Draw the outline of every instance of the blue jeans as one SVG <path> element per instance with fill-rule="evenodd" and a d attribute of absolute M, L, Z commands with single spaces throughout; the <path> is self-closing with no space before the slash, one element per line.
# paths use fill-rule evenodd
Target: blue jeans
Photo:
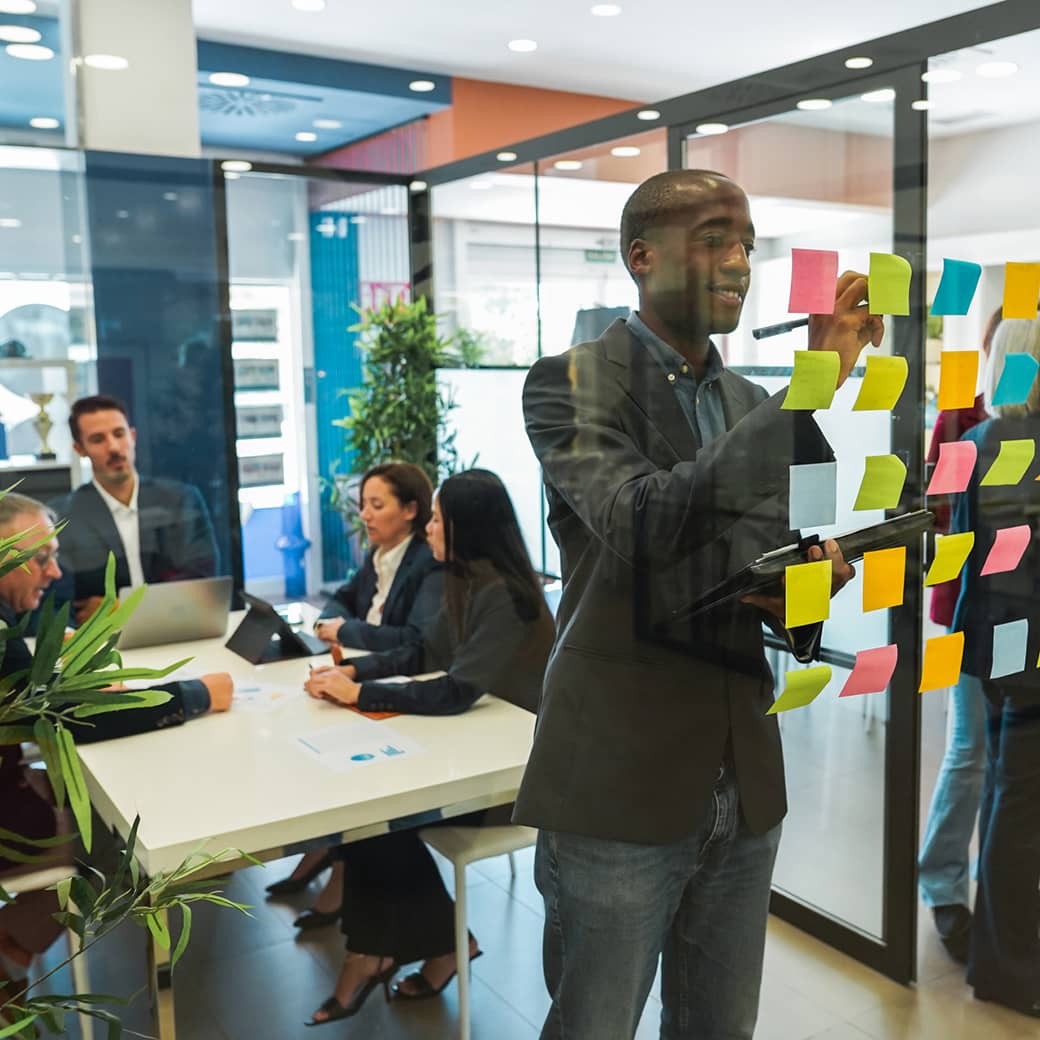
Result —
<path fill-rule="evenodd" d="M 951 692 L 946 750 L 934 792 L 919 860 L 919 886 L 923 901 L 930 907 L 959 904 L 970 907 L 970 843 L 979 806 L 983 782 L 985 757 L 985 701 L 981 679 L 962 673 L 958 683 Z"/>
<path fill-rule="evenodd" d="M 553 1002 L 541 1034 L 542 1040 L 632 1040 L 656 973 L 658 957 L 663 955 L 661 1037 L 670 1040 L 751 1040 L 757 1016 L 771 878 L 780 836 L 780 826 L 764 835 L 753 835 L 742 818 L 734 776 L 728 770 L 719 777 L 708 812 L 697 832 L 672 844 L 651 846 L 542 831 L 536 849 L 535 877 L 546 906 L 543 952 L 545 979 Z"/>

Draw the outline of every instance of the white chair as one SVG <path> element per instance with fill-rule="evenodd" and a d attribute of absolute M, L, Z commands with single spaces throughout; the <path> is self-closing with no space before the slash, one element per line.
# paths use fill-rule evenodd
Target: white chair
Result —
<path fill-rule="evenodd" d="M 44 890 L 52 887 L 77 873 L 72 865 L 58 865 L 36 870 L 29 870 L 22 874 L 9 874 L 0 879 L 3 888 L 11 895 Z M 66 936 L 71 964 L 74 994 L 90 993 L 90 985 L 84 956 L 78 955 L 81 945 L 78 935 L 71 929 L 67 929 Z M 81 1040 L 94 1040 L 94 1019 L 86 1015 L 79 1015 Z M 70 903 L 70 909 L 75 909 Z"/>
<path fill-rule="evenodd" d="M 455 886 L 455 931 L 459 1009 L 459 1040 L 470 1040 L 469 981 L 469 940 L 467 923 L 465 867 L 476 861 L 509 854 L 511 877 L 516 877 L 514 853 L 535 844 L 537 833 L 535 829 L 517 825 L 474 827 L 469 826 L 424 828 L 418 833 L 424 842 L 451 862 L 454 870 Z"/>

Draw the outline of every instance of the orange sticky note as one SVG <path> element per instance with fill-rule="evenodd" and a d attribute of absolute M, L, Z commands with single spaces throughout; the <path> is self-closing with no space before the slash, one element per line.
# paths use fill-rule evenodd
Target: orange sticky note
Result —
<path fill-rule="evenodd" d="M 899 606 L 903 603 L 906 562 L 906 546 L 898 546 L 893 548 L 868 552 L 863 557 L 863 612 Z"/>
<path fill-rule="evenodd" d="M 926 641 L 922 674 L 919 692 L 955 686 L 960 675 L 963 656 L 965 636 L 963 632 L 955 632 L 947 635 L 931 638 Z"/>
<path fill-rule="evenodd" d="M 1036 319 L 1040 299 L 1040 263 L 1024 263 L 1008 262 L 1005 266 L 1005 284 L 1002 313 L 1004 319 Z"/>
<path fill-rule="evenodd" d="M 974 402 L 978 377 L 979 355 L 978 350 L 954 350 L 941 352 L 940 362 L 941 366 L 938 404 L 939 410 L 951 410 L 971 408 Z"/>

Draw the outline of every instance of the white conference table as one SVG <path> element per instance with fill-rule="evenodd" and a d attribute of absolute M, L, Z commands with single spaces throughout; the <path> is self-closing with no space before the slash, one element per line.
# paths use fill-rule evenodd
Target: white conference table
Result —
<path fill-rule="evenodd" d="M 230 671 L 239 690 L 261 685 L 286 695 L 263 706 L 234 706 L 228 713 L 207 715 L 171 729 L 80 747 L 80 758 L 92 802 L 103 823 L 125 839 L 136 816 L 140 817 L 135 857 L 149 877 L 174 868 L 193 852 L 235 849 L 264 861 L 358 839 L 396 829 L 510 802 L 515 797 L 531 745 L 535 718 L 530 713 L 488 695 L 480 699 L 466 714 L 446 717 L 403 715 L 377 722 L 305 694 L 301 687 L 310 666 L 330 658 L 306 658 L 253 666 L 225 648 L 223 638 L 125 651 L 126 666 L 162 667 L 189 656 L 194 659 L 183 674 Z M 336 768 L 324 764 L 297 739 L 302 735 L 328 738 L 375 725 L 408 750 L 403 755 L 350 764 L 331 758 Z M 160 1040 L 174 1038 L 173 994 L 167 953 L 150 941 L 150 984 Z M 239 858 L 210 872 L 224 874 L 248 862 Z M 243 614 L 232 614 L 229 633 L 235 629 Z"/>

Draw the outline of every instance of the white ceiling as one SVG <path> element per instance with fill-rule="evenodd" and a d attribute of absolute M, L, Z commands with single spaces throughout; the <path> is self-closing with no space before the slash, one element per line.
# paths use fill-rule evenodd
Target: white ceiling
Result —
<path fill-rule="evenodd" d="M 328 0 L 324 12 L 303 14 L 287 0 L 193 0 L 198 33 L 207 38 L 375 63 L 411 66 L 425 71 L 647 101 L 658 101 L 987 5 L 971 0 L 876 0 L 868 5 L 837 4 L 830 0 L 749 0 L 739 5 L 695 3 L 690 0 L 620 0 L 622 15 L 610 18 L 593 17 L 589 9 L 594 0 L 517 0 L 511 3 L 465 0 L 437 3 L 427 0 Z M 540 44 L 533 54 L 512 54 L 505 45 L 513 38 L 530 38 Z"/>

